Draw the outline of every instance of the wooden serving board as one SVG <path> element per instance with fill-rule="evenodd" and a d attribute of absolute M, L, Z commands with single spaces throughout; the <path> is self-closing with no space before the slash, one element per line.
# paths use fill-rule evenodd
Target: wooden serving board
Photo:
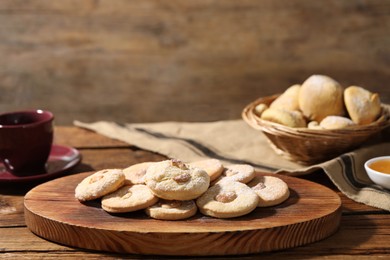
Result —
<path fill-rule="evenodd" d="M 137 254 L 172 255 L 228 255 L 256 253 L 284 249 L 303 245 L 317 241 L 327 237 L 336 232 L 339 226 L 341 214 L 341 200 L 335 192 L 321 185 L 294 177 L 278 176 L 288 183 L 291 194 L 288 200 L 277 206 L 266 208 L 258 208 L 246 216 L 229 219 L 217 219 L 205 216 L 199 213 L 188 220 L 176 221 L 166 221 L 150 219 L 143 211 L 112 215 L 101 209 L 99 200 L 83 203 L 74 198 L 74 191 L 77 184 L 93 172 L 87 172 L 58 179 L 37 186 L 26 194 L 24 203 L 26 224 L 33 233 L 48 240 L 73 247 L 113 252 Z M 272 175 L 266 173 L 257 174 Z"/>

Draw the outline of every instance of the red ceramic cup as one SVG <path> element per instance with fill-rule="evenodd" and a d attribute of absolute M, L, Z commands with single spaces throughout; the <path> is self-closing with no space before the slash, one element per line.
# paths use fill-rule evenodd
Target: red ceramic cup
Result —
<path fill-rule="evenodd" d="M 30 110 L 26 111 L 22 111 L 0 114 L 0 159 L 8 171 L 15 175 L 20 176 L 34 175 L 42 173 L 45 173 L 45 165 L 48 159 L 53 141 L 54 117 L 51 112 L 40 110 Z"/>

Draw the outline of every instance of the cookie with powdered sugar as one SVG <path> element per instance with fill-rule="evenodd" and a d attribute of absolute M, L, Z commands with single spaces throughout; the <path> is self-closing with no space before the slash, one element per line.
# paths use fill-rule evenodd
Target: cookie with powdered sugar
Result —
<path fill-rule="evenodd" d="M 180 200 L 166 200 L 160 199 L 157 203 L 145 209 L 146 214 L 151 217 L 155 219 L 166 220 L 177 220 L 186 219 L 191 217 L 197 213 L 197 207 L 194 200 L 179 201 Z"/>
<path fill-rule="evenodd" d="M 125 176 L 121 169 L 105 169 L 96 172 L 89 176 L 85 178 L 76 186 L 75 191 L 75 196 L 78 200 L 83 201 L 87 201 L 96 199 L 108 194 L 114 191 L 123 186 L 125 180 Z"/>
<path fill-rule="evenodd" d="M 255 176 L 255 168 L 248 164 L 233 164 L 231 165 L 225 166 L 224 170 L 220 177 L 215 181 L 215 183 L 223 181 L 235 181 L 243 183 L 247 183 L 251 181 Z"/>
<path fill-rule="evenodd" d="M 144 184 L 145 182 L 144 177 L 148 168 L 153 164 L 155 163 L 153 162 L 141 162 L 143 163 L 138 163 L 130 166 L 122 170 L 125 175 L 125 178 L 126 184 Z"/>
<path fill-rule="evenodd" d="M 156 203 L 158 199 L 150 190 L 146 185 L 142 184 L 137 184 L 135 185 L 126 185 L 111 193 L 103 197 L 101 201 L 101 205 L 104 210 L 111 213 L 118 213 L 131 212 L 139 210 L 144 209 Z"/>
<path fill-rule="evenodd" d="M 195 201 L 199 209 L 202 214 L 218 218 L 229 218 L 243 216 L 253 211 L 257 207 L 259 200 L 259 196 L 249 187 L 245 184 L 235 181 L 225 181 L 223 182 L 219 182 L 211 187 Z"/>
<path fill-rule="evenodd" d="M 288 185 L 284 181 L 277 177 L 269 176 L 256 176 L 252 181 L 247 184 L 259 197 L 258 207 L 267 207 L 277 205 L 287 200 L 290 194 Z"/>
<path fill-rule="evenodd" d="M 157 163 L 156 163 L 149 167 L 145 175 L 145 183 L 157 197 L 168 200 L 189 200 L 194 199 L 201 195 L 208 189 L 210 182 L 210 177 L 204 170 L 192 167 L 178 160 L 167 160 Z"/>
<path fill-rule="evenodd" d="M 205 160 L 201 160 L 189 163 L 190 166 L 202 169 L 206 171 L 210 177 L 210 181 L 213 181 L 219 177 L 222 173 L 224 169 L 223 165 L 220 160 L 216 159 L 203 159 Z"/>

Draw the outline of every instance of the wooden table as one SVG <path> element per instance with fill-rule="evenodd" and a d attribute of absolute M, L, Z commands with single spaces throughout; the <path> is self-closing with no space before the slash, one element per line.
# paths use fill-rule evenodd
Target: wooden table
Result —
<path fill-rule="evenodd" d="M 389 212 L 357 203 L 347 198 L 337 190 L 324 173 L 316 172 L 302 178 L 325 185 L 338 193 L 342 200 L 342 218 L 340 228 L 337 233 L 321 241 L 300 247 L 276 252 L 261 254 L 262 259 L 285 258 L 365 258 L 369 256 L 378 257 L 384 257 L 390 254 L 390 216 Z M 0 258 L 8 258 L 17 259 L 26 258 L 30 259 L 43 258 L 80 258 L 84 259 L 99 258 L 128 258 L 132 259 L 151 258 L 147 256 L 112 254 L 73 248 L 49 242 L 33 234 L 27 227 L 24 220 L 23 205 L 24 195 L 39 183 L 29 184 L 0 184 Z M 67 126 L 56 126 L 55 143 L 75 147 L 82 153 L 82 162 L 68 173 L 75 174 L 82 172 L 106 168 L 119 168 L 143 161 L 156 161 L 164 159 L 163 156 L 142 150 L 122 142 L 110 139 L 86 130 Z M 238 258 L 251 259 L 257 259 L 261 255 L 246 255 Z M 222 259 L 227 257 L 215 257 Z"/>

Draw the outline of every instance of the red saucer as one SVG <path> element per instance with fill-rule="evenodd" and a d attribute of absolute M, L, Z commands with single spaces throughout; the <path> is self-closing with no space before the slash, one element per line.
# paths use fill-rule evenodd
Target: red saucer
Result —
<path fill-rule="evenodd" d="M 78 150 L 74 148 L 65 146 L 57 145 L 53 145 L 50 153 L 48 161 L 46 165 L 46 172 L 41 174 L 30 176 L 16 176 L 6 170 L 6 169 L 2 163 L 0 163 L 0 183 L 9 182 L 23 182 L 39 180 L 57 177 L 62 175 L 68 170 L 72 168 L 78 164 L 81 160 L 81 156 Z"/>

